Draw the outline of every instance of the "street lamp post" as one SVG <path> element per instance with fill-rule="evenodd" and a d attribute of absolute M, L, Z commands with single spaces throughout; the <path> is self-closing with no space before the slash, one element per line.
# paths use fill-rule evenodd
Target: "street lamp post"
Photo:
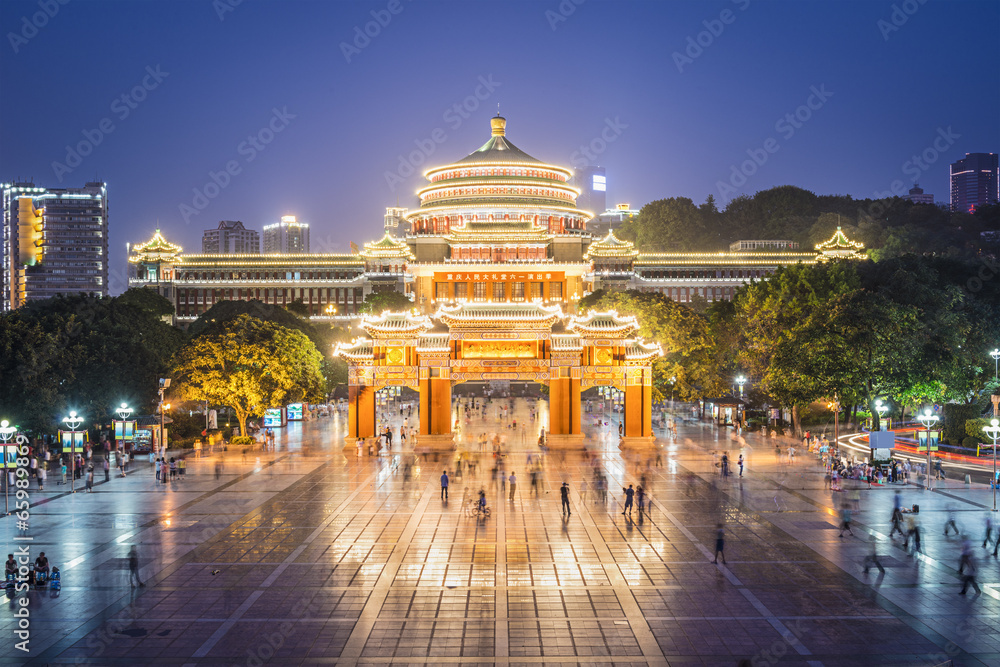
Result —
<path fill-rule="evenodd" d="M 986 434 L 993 442 L 993 477 L 991 485 L 993 492 L 993 511 L 997 511 L 997 444 L 1000 439 L 1000 419 L 993 418 L 988 426 L 984 426 L 983 430 Z"/>
<path fill-rule="evenodd" d="M 160 441 L 160 459 L 165 458 L 166 448 L 166 444 L 164 434 L 164 409 L 170 407 L 164 404 L 164 391 L 169 388 L 172 380 L 168 378 L 160 378 L 158 391 L 159 397 L 160 423 L 160 429 L 159 433 Z"/>
<path fill-rule="evenodd" d="M 931 446 L 930 430 L 933 425 L 938 421 L 939 417 L 933 414 L 930 408 L 925 408 L 924 412 L 918 418 L 920 422 L 924 425 L 927 431 L 926 447 L 927 447 L 926 481 L 925 490 L 930 490 L 931 480 Z"/>
<path fill-rule="evenodd" d="M 875 409 L 879 415 L 880 419 L 880 429 L 878 430 L 883 430 L 881 422 L 885 414 L 888 410 L 888 405 L 884 404 L 881 399 L 877 399 L 875 403 Z"/>
<path fill-rule="evenodd" d="M 122 452 L 118 455 L 121 456 L 124 454 L 126 433 L 126 423 L 134 410 L 123 401 L 116 410 L 122 425 L 122 442 L 121 446 Z M 124 463 L 122 466 L 122 472 L 124 475 Z M 115 444 L 117 450 L 118 446 L 117 440 Z"/>
<path fill-rule="evenodd" d="M 6 447 L 14 437 L 17 432 L 17 428 L 9 425 L 7 419 L 0 422 L 0 443 L 4 445 L 4 450 L 2 458 L 3 462 L 3 467 L 5 499 L 5 514 L 9 514 L 9 500 L 8 496 L 10 483 L 10 478 L 7 467 L 9 463 L 6 453 Z"/>
<path fill-rule="evenodd" d="M 63 419 L 71 434 L 70 441 L 71 481 L 71 493 L 75 493 L 75 433 L 83 421 L 82 417 L 77 415 L 76 411 L 71 411 L 68 416 Z"/>
<path fill-rule="evenodd" d="M 743 391 L 744 385 L 748 380 L 742 375 L 735 377 L 735 381 L 739 388 L 739 397 L 742 402 L 743 396 Z M 742 406 L 737 406 L 737 412 L 740 417 L 740 423 L 742 423 Z"/>
<path fill-rule="evenodd" d="M 834 400 L 830 405 L 830 408 L 834 411 L 835 421 L 835 447 L 839 447 L 839 415 L 840 407 L 839 397 L 835 393 Z"/>
<path fill-rule="evenodd" d="M 995 362 L 995 380 L 999 379 L 998 378 L 998 368 L 1000 368 L 1000 349 L 996 348 L 990 353 Z"/>

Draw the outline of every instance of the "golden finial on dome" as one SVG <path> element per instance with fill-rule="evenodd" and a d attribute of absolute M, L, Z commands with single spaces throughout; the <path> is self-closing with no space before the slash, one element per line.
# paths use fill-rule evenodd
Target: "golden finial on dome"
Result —
<path fill-rule="evenodd" d="M 491 127 L 493 136 L 505 136 L 505 129 L 506 119 L 499 115 L 499 104 L 498 106 L 498 113 L 496 117 L 491 118 Z"/>

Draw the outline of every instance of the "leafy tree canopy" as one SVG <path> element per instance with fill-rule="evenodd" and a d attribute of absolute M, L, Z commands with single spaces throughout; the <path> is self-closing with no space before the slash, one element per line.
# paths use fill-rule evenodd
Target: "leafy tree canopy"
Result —
<path fill-rule="evenodd" d="M 194 337 L 177 355 L 173 371 L 178 393 L 188 400 L 206 400 L 213 404 L 228 405 L 236 412 L 241 433 L 245 433 L 248 418 L 262 415 L 265 409 L 294 402 L 320 400 L 325 384 L 321 371 L 322 357 L 307 336 L 300 331 L 243 314 L 235 317 L 216 322 Z"/>
<path fill-rule="evenodd" d="M 640 325 L 640 333 L 647 341 L 660 343 L 666 355 L 653 363 L 653 379 L 658 401 L 671 394 L 683 400 L 694 400 L 710 393 L 717 393 L 721 388 L 715 362 L 713 343 L 708 318 L 658 293 L 646 293 L 637 291 L 613 292 L 599 290 L 582 299 L 579 305 L 581 309 L 615 310 L 622 315 L 635 315 Z"/>
<path fill-rule="evenodd" d="M 157 317 L 169 316 L 174 314 L 175 309 L 171 301 L 154 290 L 154 289 L 142 287 L 144 288 L 131 288 L 117 298 L 118 302 L 132 305 Z"/>
<path fill-rule="evenodd" d="M 159 318 L 151 309 L 137 306 L 135 297 L 99 298 L 79 295 L 32 302 L 0 317 L 0 398 L 5 418 L 27 430 L 35 432 L 53 432 L 67 411 L 74 410 L 85 416 L 87 425 L 105 422 L 112 416 L 114 407 L 126 401 L 139 413 L 151 410 L 157 393 L 158 379 L 166 374 L 169 360 L 183 342 L 183 334 Z"/>
<path fill-rule="evenodd" d="M 394 291 L 386 291 L 382 292 L 373 292 L 368 295 L 358 309 L 358 313 L 377 315 L 387 310 L 392 311 L 404 311 L 409 310 L 414 307 L 413 302 L 404 294 Z"/>

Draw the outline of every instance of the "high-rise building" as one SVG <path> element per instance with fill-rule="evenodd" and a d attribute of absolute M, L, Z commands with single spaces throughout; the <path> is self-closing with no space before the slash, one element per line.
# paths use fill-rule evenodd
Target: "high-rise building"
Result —
<path fill-rule="evenodd" d="M 998 155 L 994 153 L 967 153 L 965 157 L 950 165 L 951 194 L 950 203 L 952 211 L 973 212 L 977 206 L 998 203 L 998 189 L 1000 189 L 1000 170 L 998 170 Z"/>
<path fill-rule="evenodd" d="M 639 210 L 631 208 L 630 203 L 618 203 L 614 209 L 609 209 L 602 211 L 594 211 L 595 217 L 588 221 L 587 229 L 596 236 L 602 237 L 610 231 L 618 229 L 623 224 L 631 221 L 639 214 Z"/>
<path fill-rule="evenodd" d="M 64 188 L 52 189 L 36 186 L 30 182 L 2 184 L 3 202 L 3 310 L 16 309 L 30 300 L 82 293 L 95 296 L 108 296 L 108 218 L 107 190 L 105 182 L 89 182 L 82 188 Z"/>
<path fill-rule="evenodd" d="M 582 192 L 577 198 L 577 207 L 589 212 L 594 216 L 598 216 L 606 210 L 606 190 L 607 184 L 605 167 L 597 166 L 587 166 L 577 168 L 570 183 Z"/>
<path fill-rule="evenodd" d="M 263 226 L 263 253 L 308 253 L 310 245 L 309 240 L 309 224 L 297 222 L 296 216 L 282 216 L 280 222 Z"/>
<path fill-rule="evenodd" d="M 246 229 L 241 221 L 225 221 L 220 221 L 217 229 L 205 230 L 203 234 L 202 252 L 206 254 L 244 254 L 251 253 L 255 254 L 260 252 L 260 237 L 258 231 Z"/>
<path fill-rule="evenodd" d="M 901 197 L 914 203 L 920 203 L 933 205 L 934 201 L 932 194 L 925 194 L 923 189 L 919 187 L 919 184 L 915 184 L 913 188 L 910 189 L 908 195 Z"/>

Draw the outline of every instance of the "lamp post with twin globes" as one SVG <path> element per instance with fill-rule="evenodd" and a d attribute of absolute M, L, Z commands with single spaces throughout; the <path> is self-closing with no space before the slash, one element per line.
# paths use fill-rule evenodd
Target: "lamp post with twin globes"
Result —
<path fill-rule="evenodd" d="M 931 451 L 930 428 L 940 420 L 938 416 L 932 413 L 930 408 L 925 408 L 922 414 L 918 416 L 919 421 L 924 425 L 927 431 L 926 445 L 927 449 L 926 480 L 925 490 L 931 490 Z"/>
<path fill-rule="evenodd" d="M 1000 439 L 1000 419 L 992 418 L 989 426 L 984 426 L 983 430 L 993 443 L 993 475 L 991 485 L 993 492 L 993 512 L 997 511 L 997 444 Z"/>
<path fill-rule="evenodd" d="M 75 434 L 83 421 L 83 417 L 78 415 L 75 411 L 70 411 L 69 415 L 62 420 L 66 425 L 70 433 L 70 443 L 71 481 L 71 493 L 75 493 L 75 447 L 76 441 Z"/>

